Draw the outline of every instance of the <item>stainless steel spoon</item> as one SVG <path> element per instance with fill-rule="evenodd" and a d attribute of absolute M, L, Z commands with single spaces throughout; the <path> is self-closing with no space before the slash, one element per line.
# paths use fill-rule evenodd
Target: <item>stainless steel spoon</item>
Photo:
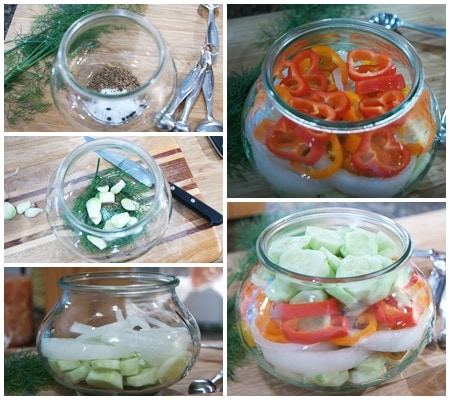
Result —
<path fill-rule="evenodd" d="M 198 379 L 191 382 L 188 389 L 189 394 L 202 394 L 213 393 L 217 391 L 218 387 L 223 381 L 223 370 L 220 370 L 216 375 L 216 376 L 211 379 Z"/>
<path fill-rule="evenodd" d="M 400 28 L 407 28 L 423 32 L 440 37 L 445 38 L 446 36 L 446 28 L 437 28 L 414 24 L 406 22 L 402 20 L 395 14 L 381 12 L 381 13 L 376 14 L 369 17 L 369 22 L 375 23 L 383 26 L 391 30 L 396 30 Z"/>
<path fill-rule="evenodd" d="M 170 104 L 169 108 L 163 114 L 160 120 L 157 125 L 158 128 L 163 131 L 170 131 L 174 128 L 175 124 L 174 117 L 176 111 L 179 106 L 198 84 L 200 75 L 203 75 L 204 71 L 202 63 L 198 62 L 192 69 L 184 79 L 180 86 L 178 91 L 177 96 L 174 101 Z"/>
<path fill-rule="evenodd" d="M 206 70 L 202 88 L 203 93 L 206 105 L 206 110 L 207 114 L 205 119 L 199 122 L 195 128 L 195 132 L 223 132 L 223 127 L 222 123 L 215 119 L 213 115 L 213 107 L 214 85 L 214 77 L 213 70 L 210 64 Z"/>

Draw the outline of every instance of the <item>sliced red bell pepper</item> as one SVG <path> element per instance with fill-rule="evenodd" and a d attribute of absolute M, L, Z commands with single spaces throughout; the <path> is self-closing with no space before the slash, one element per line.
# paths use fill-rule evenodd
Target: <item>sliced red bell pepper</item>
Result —
<path fill-rule="evenodd" d="M 282 330 L 284 335 L 289 341 L 300 344 L 313 344 L 331 340 L 334 339 L 347 336 L 350 329 L 350 323 L 347 316 L 337 314 L 330 317 L 329 324 L 325 324 L 323 328 L 317 330 L 307 331 L 302 330 L 299 326 L 299 319 L 290 319 L 282 321 Z"/>
<path fill-rule="evenodd" d="M 282 318 L 283 319 L 288 319 L 317 316 L 338 314 L 339 308 L 337 300 L 334 297 L 326 301 L 303 303 L 275 303 L 273 307 L 273 314 Z"/>
<path fill-rule="evenodd" d="M 316 91 L 311 94 L 308 98 L 314 101 L 323 103 L 328 105 L 332 107 L 336 113 L 336 118 L 337 120 L 341 119 L 346 112 L 350 109 L 351 104 L 349 99 L 344 92 L 332 92 Z"/>
<path fill-rule="evenodd" d="M 374 96 L 364 98 L 360 101 L 359 105 L 359 109 L 364 118 L 373 118 L 384 114 L 391 110 L 402 103 L 404 99 L 404 95 L 401 90 L 397 89 L 391 89 L 384 92 L 378 94 Z"/>
<path fill-rule="evenodd" d="M 292 73 L 296 74 L 299 72 L 304 79 L 307 83 L 310 90 L 327 90 L 327 78 L 325 74 L 319 69 L 319 65 L 320 59 L 318 54 L 311 50 L 302 50 L 295 55 L 291 61 L 290 65 L 290 69 L 294 69 Z M 299 67 L 298 72 L 294 67 Z"/>
<path fill-rule="evenodd" d="M 394 297 L 390 296 L 376 303 L 372 306 L 374 310 L 374 314 L 376 318 L 379 322 L 383 323 L 393 329 L 398 329 L 415 326 L 418 323 L 415 321 L 412 307 L 399 303 Z"/>
<path fill-rule="evenodd" d="M 386 75 L 391 75 L 396 73 L 396 66 L 392 59 L 388 54 L 377 52 L 372 50 L 359 48 L 360 49 L 355 49 L 348 52 L 347 57 L 348 72 L 351 79 L 356 82 L 364 79 Z"/>
<path fill-rule="evenodd" d="M 287 88 L 292 96 L 297 97 L 301 97 L 309 93 L 310 89 L 308 83 L 303 76 L 300 70 L 300 66 L 295 62 L 291 61 L 288 65 L 289 65 L 288 72 L 287 76 L 281 80 L 280 85 Z"/>
<path fill-rule="evenodd" d="M 303 176 L 307 176 L 314 179 L 323 179 L 327 178 L 331 176 L 339 170 L 342 166 L 344 160 L 344 156 L 342 148 L 338 136 L 334 134 L 329 134 L 329 146 L 331 146 L 327 150 L 326 154 L 330 162 L 326 166 L 319 168 L 314 167 L 316 166 L 306 166 L 300 163 L 291 161 L 291 165 L 297 172 Z"/>
<path fill-rule="evenodd" d="M 362 135 L 361 143 L 355 153 L 351 155 L 350 161 L 353 168 L 360 175 L 376 177 L 388 177 L 395 176 L 406 168 L 410 161 L 411 157 L 407 147 L 396 141 L 393 131 L 388 127 L 368 132 Z"/>
<path fill-rule="evenodd" d="M 361 95 L 382 92 L 392 89 L 401 89 L 405 88 L 406 84 L 403 75 L 399 74 L 393 75 L 384 75 L 366 79 L 356 82 L 355 87 L 356 93 Z"/>
<path fill-rule="evenodd" d="M 314 131 L 296 124 L 283 116 L 277 123 L 269 128 L 265 140 L 266 145 L 269 150 L 280 158 L 303 163 L 310 165 L 315 164 L 323 155 L 325 151 L 325 147 L 328 141 L 328 134 Z"/>
<path fill-rule="evenodd" d="M 316 118 L 331 121 L 335 121 L 337 118 L 337 114 L 335 110 L 329 105 L 319 101 L 314 101 L 310 99 L 306 98 L 291 98 L 288 102 L 289 105 L 298 111 Z"/>

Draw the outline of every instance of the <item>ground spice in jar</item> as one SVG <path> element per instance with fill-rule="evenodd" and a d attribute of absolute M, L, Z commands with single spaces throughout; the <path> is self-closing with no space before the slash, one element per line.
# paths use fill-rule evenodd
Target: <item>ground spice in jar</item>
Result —
<path fill-rule="evenodd" d="M 88 82 L 87 88 L 94 91 L 100 92 L 105 89 L 113 90 L 120 92 L 134 90 L 140 86 L 138 79 L 134 76 L 132 72 L 125 68 L 115 66 L 107 65 L 93 73 Z"/>
<path fill-rule="evenodd" d="M 129 122 L 141 114 L 147 105 L 138 99 L 129 99 L 121 98 L 115 99 L 111 96 L 110 101 L 106 98 L 89 103 L 88 110 L 92 117 L 103 124 L 112 125 L 121 125 Z M 88 81 L 87 88 L 105 95 L 120 95 L 138 88 L 140 84 L 137 78 L 131 71 L 126 68 L 112 65 L 105 65 L 94 72 Z"/>

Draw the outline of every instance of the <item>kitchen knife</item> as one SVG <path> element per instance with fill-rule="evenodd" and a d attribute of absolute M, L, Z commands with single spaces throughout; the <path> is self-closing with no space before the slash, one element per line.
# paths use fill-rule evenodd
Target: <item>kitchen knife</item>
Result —
<path fill-rule="evenodd" d="M 223 158 L 223 137 L 221 136 L 208 136 L 208 138 L 219 156 L 222 158 Z"/>
<path fill-rule="evenodd" d="M 178 186 L 173 183 L 169 182 L 169 186 L 173 197 L 205 219 L 212 225 L 221 225 L 223 222 L 223 215 Z M 150 187 L 154 184 L 154 178 L 150 173 L 139 164 L 116 152 L 107 150 L 97 150 L 96 153 L 116 167 L 122 170 L 138 181 Z M 88 136 L 84 136 L 84 140 L 88 143 L 97 139 Z"/>

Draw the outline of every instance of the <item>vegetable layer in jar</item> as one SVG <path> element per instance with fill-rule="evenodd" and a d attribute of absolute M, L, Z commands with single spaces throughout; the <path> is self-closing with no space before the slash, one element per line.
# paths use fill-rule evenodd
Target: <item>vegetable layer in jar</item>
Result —
<path fill-rule="evenodd" d="M 247 100 L 247 113 L 244 120 L 245 144 L 256 168 L 274 190 L 282 196 L 318 196 L 391 197 L 407 193 L 427 172 L 435 150 L 438 114 L 434 97 L 430 90 L 411 75 L 406 62 L 380 46 L 372 49 L 369 42 L 360 46 L 335 43 L 306 46 L 300 39 L 300 45 L 293 45 L 276 56 L 270 70 L 270 88 L 261 77 L 254 86 Z"/>
<path fill-rule="evenodd" d="M 424 276 L 412 264 L 407 263 L 396 269 L 389 268 L 400 256 L 401 250 L 392 238 L 383 232 L 349 227 L 330 229 L 309 225 L 303 235 L 279 237 L 270 244 L 267 254 L 284 272 L 271 271 L 260 264 L 256 266 L 242 286 L 239 299 L 240 332 L 244 342 L 261 366 L 287 382 L 312 389 L 318 387 L 341 390 L 362 388 L 372 386 L 394 376 L 412 362 L 427 341 L 434 318 L 431 292 Z"/>

